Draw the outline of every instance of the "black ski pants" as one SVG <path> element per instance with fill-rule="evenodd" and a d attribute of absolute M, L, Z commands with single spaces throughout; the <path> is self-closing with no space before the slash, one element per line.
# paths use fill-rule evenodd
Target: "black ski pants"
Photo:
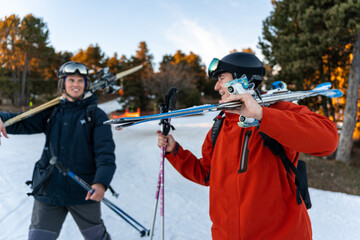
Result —
<path fill-rule="evenodd" d="M 94 202 L 87 204 L 68 206 L 57 206 L 45 203 L 35 200 L 33 208 L 31 223 L 29 231 L 29 240 L 53 240 L 57 239 L 68 212 L 71 214 L 85 240 L 111 240 L 110 236 L 107 232 L 101 217 L 100 202 Z"/>

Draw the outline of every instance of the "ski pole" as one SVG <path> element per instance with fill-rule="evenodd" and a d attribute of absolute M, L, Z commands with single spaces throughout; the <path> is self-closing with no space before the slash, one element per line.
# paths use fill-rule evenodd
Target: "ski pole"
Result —
<path fill-rule="evenodd" d="M 104 197 L 103 196 L 102 202 L 112 210 L 125 221 L 139 232 L 141 237 L 145 236 L 146 234 L 149 235 L 149 230 L 147 229 L 139 223 L 129 215 L 106 198 Z M 57 161 L 57 157 L 52 157 L 50 160 L 50 164 L 54 165 L 58 168 L 61 173 L 70 177 L 87 191 L 91 193 L 92 194 L 94 193 L 94 189 L 92 189 L 90 185 L 78 176 L 63 165 L 59 162 Z M 129 219 L 139 226 L 144 230 L 141 230 L 128 220 Z M 122 215 L 125 215 L 128 219 L 127 219 Z"/>
<path fill-rule="evenodd" d="M 165 205 L 164 202 L 165 198 L 164 193 L 164 166 L 165 152 L 166 148 L 162 146 L 161 151 L 161 156 L 160 175 L 160 209 L 161 227 L 161 240 L 164 240 L 164 231 L 165 227 L 164 225 L 165 223 L 164 218 L 164 214 L 165 208 L 164 210 Z"/>
<path fill-rule="evenodd" d="M 130 216 L 127 214 L 122 210 L 111 202 L 106 198 L 104 197 L 102 200 L 102 202 L 112 210 L 125 221 L 139 232 L 141 237 L 143 237 L 150 234 L 150 231 L 143 226 Z M 142 228 L 142 230 L 141 230 L 128 220 L 129 219 Z M 127 219 L 121 214 L 124 214 L 128 219 Z"/>
<path fill-rule="evenodd" d="M 166 148 L 161 146 L 160 172 L 159 170 L 159 173 L 157 187 L 155 198 L 155 202 L 153 218 L 150 234 L 150 240 L 152 240 L 154 235 L 154 228 L 156 217 L 156 216 L 159 197 L 160 194 L 160 209 L 161 229 L 161 239 L 163 240 L 164 238 L 164 199 L 164 168 L 165 152 Z M 164 125 L 166 124 L 161 124 L 162 126 L 162 133 L 164 133 Z"/>
<path fill-rule="evenodd" d="M 161 240 L 164 240 L 165 223 L 164 208 L 164 202 L 165 198 L 164 193 L 164 169 L 165 155 L 166 147 L 161 147 L 161 153 L 160 170 L 159 174 L 156 194 L 155 199 L 154 213 L 153 218 L 150 235 L 150 240 L 154 239 L 153 238 L 155 221 L 159 196 L 160 193 L 160 207 L 161 229 Z M 169 111 L 167 110 L 174 110 L 175 106 L 175 95 L 178 89 L 174 88 L 171 88 L 166 96 L 165 103 L 159 105 L 161 114 Z M 162 119 L 160 122 L 162 134 L 166 136 L 169 132 L 171 128 L 174 129 L 170 123 L 170 119 Z"/>
<path fill-rule="evenodd" d="M 160 181 L 161 175 L 160 177 L 160 172 L 159 170 L 159 175 L 158 180 L 156 193 L 155 198 L 155 202 L 153 214 L 153 218 L 150 232 L 150 240 L 154 239 L 153 238 L 154 232 L 154 228 L 156 217 L 158 203 L 160 188 Z"/>
<path fill-rule="evenodd" d="M 157 187 L 155 198 L 155 204 L 154 208 L 153 219 L 150 234 L 150 240 L 152 240 L 154 235 L 154 228 L 156 217 L 158 203 L 159 199 L 159 194 L 160 196 L 160 209 L 161 229 L 161 239 L 163 240 L 164 238 L 164 167 L 165 151 L 165 147 L 161 147 L 160 172 L 159 170 L 159 173 Z M 164 132 L 164 125 L 166 124 L 161 124 L 162 128 L 162 132 Z M 164 120 L 160 121 L 163 122 L 163 121 Z"/>

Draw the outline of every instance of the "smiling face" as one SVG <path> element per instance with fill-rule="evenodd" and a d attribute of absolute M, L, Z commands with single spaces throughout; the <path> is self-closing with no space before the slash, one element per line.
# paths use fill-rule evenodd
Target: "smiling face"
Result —
<path fill-rule="evenodd" d="M 65 80 L 65 87 L 66 97 L 69 101 L 73 101 L 82 97 L 84 93 L 85 88 L 85 84 L 84 77 L 83 77 L 79 75 L 68 75 Z"/>
<path fill-rule="evenodd" d="M 225 83 L 230 81 L 234 79 L 233 78 L 232 74 L 228 72 L 225 72 L 218 75 L 218 79 L 214 87 L 215 91 L 218 91 L 221 96 L 221 98 L 222 100 L 227 98 L 230 96 L 229 92 L 228 92 L 226 87 L 224 87 L 224 85 Z"/>

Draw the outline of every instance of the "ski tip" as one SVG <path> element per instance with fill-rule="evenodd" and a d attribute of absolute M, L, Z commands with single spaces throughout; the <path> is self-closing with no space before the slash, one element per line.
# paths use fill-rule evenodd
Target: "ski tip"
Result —
<path fill-rule="evenodd" d="M 115 126 L 115 129 L 118 130 L 122 130 L 124 128 L 132 126 L 136 124 L 137 123 L 131 122 L 127 123 L 122 123 L 120 124 Z"/>
<path fill-rule="evenodd" d="M 108 121 L 104 121 L 103 124 L 112 124 L 112 120 L 106 120 Z"/>
<path fill-rule="evenodd" d="M 117 124 L 123 122 L 123 118 L 117 118 L 115 119 L 111 119 L 103 122 L 103 124 Z"/>
<path fill-rule="evenodd" d="M 342 97 L 343 95 L 342 91 L 337 89 L 331 89 L 326 91 L 322 93 L 321 94 L 321 95 L 326 96 L 331 98 L 338 97 Z"/>
<path fill-rule="evenodd" d="M 327 90 L 331 88 L 331 83 L 329 82 L 324 82 L 326 83 L 322 83 L 316 86 L 312 91 L 320 91 Z"/>

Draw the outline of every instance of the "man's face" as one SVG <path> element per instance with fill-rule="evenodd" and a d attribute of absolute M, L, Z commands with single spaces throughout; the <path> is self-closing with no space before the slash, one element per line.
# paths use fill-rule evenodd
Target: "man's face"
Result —
<path fill-rule="evenodd" d="M 223 100 L 229 97 L 230 95 L 226 88 L 224 86 L 225 83 L 230 81 L 234 79 L 233 78 L 232 74 L 228 72 L 225 72 L 218 75 L 218 79 L 214 87 L 215 91 L 218 91 L 221 96 L 222 101 Z"/>
<path fill-rule="evenodd" d="M 65 84 L 65 92 L 70 96 L 75 99 L 82 97 L 82 96 L 84 93 L 85 88 L 85 84 L 84 77 L 83 77 L 79 75 L 69 75 L 66 77 Z M 71 101 L 73 101 L 73 99 L 68 99 Z"/>

